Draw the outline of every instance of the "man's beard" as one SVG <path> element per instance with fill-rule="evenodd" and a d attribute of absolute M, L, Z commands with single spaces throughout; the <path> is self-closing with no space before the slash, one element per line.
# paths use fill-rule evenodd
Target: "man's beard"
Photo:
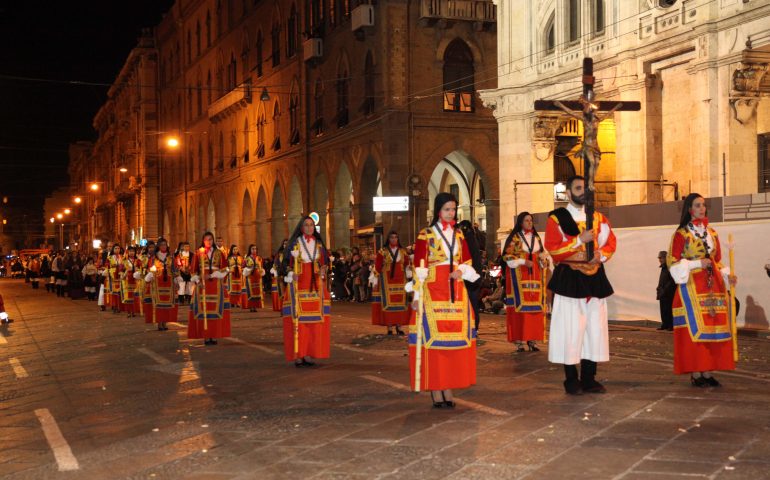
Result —
<path fill-rule="evenodd" d="M 583 195 L 575 196 L 571 196 L 571 199 L 574 204 L 582 206 L 585 205 L 585 194 L 581 194 Z"/>

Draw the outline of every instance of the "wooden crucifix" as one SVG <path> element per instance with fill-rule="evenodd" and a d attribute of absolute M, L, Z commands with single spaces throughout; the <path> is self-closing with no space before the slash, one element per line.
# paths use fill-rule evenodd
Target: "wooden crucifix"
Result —
<path fill-rule="evenodd" d="M 593 88 L 595 81 L 593 74 L 593 59 L 588 57 L 583 59 L 583 93 L 578 100 L 536 100 L 534 107 L 536 111 L 562 111 L 582 122 L 584 132 L 580 154 L 583 160 L 583 169 L 586 180 L 585 199 L 586 221 L 586 229 L 593 229 L 594 201 L 594 182 L 601 157 L 597 136 L 599 123 L 616 111 L 638 111 L 642 108 L 640 102 L 632 101 L 627 102 L 611 101 L 595 101 L 595 94 Z M 593 242 L 586 245 L 587 260 L 593 259 Z"/>

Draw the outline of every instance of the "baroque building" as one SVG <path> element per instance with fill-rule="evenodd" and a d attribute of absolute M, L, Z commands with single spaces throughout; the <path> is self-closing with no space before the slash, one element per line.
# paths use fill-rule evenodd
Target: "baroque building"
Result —
<path fill-rule="evenodd" d="M 480 103 L 476 90 L 496 87 L 496 9 L 492 1 L 392 0 L 369 3 L 345 0 L 264 1 L 178 0 L 152 31 L 146 31 L 131 54 L 93 122 L 98 135 L 88 156 L 72 155 L 71 170 L 83 173 L 72 191 L 90 194 L 84 214 L 90 225 L 79 227 L 93 238 L 130 243 L 163 235 L 173 242 L 197 240 L 205 230 L 241 246 L 256 242 L 262 254 L 274 251 L 304 213 L 317 212 L 319 229 L 332 247 L 372 246 L 375 232 L 395 228 L 409 242 L 432 215 L 430 201 L 438 191 L 453 191 L 460 200 L 459 217 L 477 222 L 482 229 L 496 230 L 499 224 L 498 137 L 493 112 Z M 376 196 L 409 196 L 409 210 L 400 212 L 375 212 L 372 199 Z M 172 148 L 165 142 L 172 137 L 177 141 Z"/>
<path fill-rule="evenodd" d="M 603 155 L 597 178 L 597 205 L 604 207 L 673 201 L 693 191 L 709 197 L 770 192 L 770 158 L 767 147 L 770 136 L 770 76 L 766 75 L 770 61 L 770 0 L 548 0 L 540 1 L 498 0 L 498 88 L 480 93 L 485 103 L 495 109 L 500 138 L 500 179 L 504 179 L 501 206 L 502 218 L 510 218 L 518 211 L 544 212 L 560 201 L 558 184 L 574 173 L 581 173 L 582 166 L 576 154 L 580 144 L 582 124 L 559 112 L 538 112 L 532 108 L 536 99 L 577 99 L 581 93 L 582 59 L 593 57 L 598 100 L 641 101 L 641 112 L 616 112 L 601 123 L 598 139 Z"/>

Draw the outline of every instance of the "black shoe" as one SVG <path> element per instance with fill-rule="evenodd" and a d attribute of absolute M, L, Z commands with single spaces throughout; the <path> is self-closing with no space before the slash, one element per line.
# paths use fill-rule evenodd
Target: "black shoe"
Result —
<path fill-rule="evenodd" d="M 708 386 L 715 387 L 721 387 L 721 383 L 718 381 L 713 377 L 700 377 L 705 380 L 708 385 Z"/>
<path fill-rule="evenodd" d="M 294 364 L 296 368 L 303 368 L 307 366 L 303 361 L 295 361 L 295 363 Z"/>
<path fill-rule="evenodd" d="M 523 345 L 519 345 L 518 347 L 517 345 L 517 349 L 516 352 L 524 352 L 525 350 L 524 346 Z"/>
<path fill-rule="evenodd" d="M 304 366 L 311 367 L 316 365 L 316 363 L 302 359 L 302 362 Z"/>
<path fill-rule="evenodd" d="M 388 329 L 387 334 L 387 335 L 392 336 L 393 334 L 392 330 Z"/>
<path fill-rule="evenodd" d="M 440 409 L 442 409 L 446 407 L 446 402 L 442 401 L 434 401 L 433 404 L 433 408 Z"/>
<path fill-rule="evenodd" d="M 444 406 L 447 408 L 453 409 L 456 405 L 454 401 L 444 401 Z"/>
<path fill-rule="evenodd" d="M 656 330 L 660 331 L 664 331 L 667 330 L 667 327 L 663 325 L 659 326 Z"/>
<path fill-rule="evenodd" d="M 528 341 L 527 344 L 529 351 L 533 352 L 537 352 L 540 351 L 540 350 L 533 341 Z"/>
<path fill-rule="evenodd" d="M 691 384 L 696 387 L 704 388 L 709 386 L 708 380 L 701 376 L 697 377 L 691 377 Z"/>
<path fill-rule="evenodd" d="M 566 393 L 570 395 L 582 395 L 583 393 L 580 382 L 575 379 L 568 379 L 563 382 Z"/>
<path fill-rule="evenodd" d="M 595 380 L 589 380 L 591 381 L 581 382 L 581 388 L 584 393 L 597 393 L 602 394 L 607 392 L 606 388 L 600 383 Z"/>
<path fill-rule="evenodd" d="M 205 340 L 204 343 L 206 345 L 216 345 L 217 343 L 218 342 L 214 339 L 207 339 L 209 340 Z"/>
<path fill-rule="evenodd" d="M 397 326 L 396 328 L 396 332 L 398 336 L 405 336 L 405 332 L 399 328 Z"/>
<path fill-rule="evenodd" d="M 670 326 L 665 329 L 668 331 L 674 331 L 674 327 L 672 326 Z"/>

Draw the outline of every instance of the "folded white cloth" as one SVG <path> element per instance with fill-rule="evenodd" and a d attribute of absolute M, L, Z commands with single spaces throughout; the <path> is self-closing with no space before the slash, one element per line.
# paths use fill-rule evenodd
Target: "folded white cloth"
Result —
<path fill-rule="evenodd" d="M 405 272 L 405 275 L 407 279 L 411 279 L 413 277 L 413 273 L 411 268 L 407 268 Z"/>
<path fill-rule="evenodd" d="M 506 263 L 509 268 L 514 269 L 525 264 L 525 260 L 523 259 L 510 259 L 512 260 L 507 260 Z"/>
<path fill-rule="evenodd" d="M 141 272 L 137 272 L 139 271 L 135 272 L 134 271 L 133 277 L 134 279 L 139 280 L 142 278 Z"/>
<path fill-rule="evenodd" d="M 211 274 L 212 278 L 218 279 L 222 279 L 226 277 L 229 273 L 227 269 L 223 269 L 225 270 L 220 270 L 216 271 Z"/>
<path fill-rule="evenodd" d="M 0 320 L 4 321 L 8 319 L 8 314 L 5 312 L 0 312 Z"/>
<path fill-rule="evenodd" d="M 287 283 L 292 283 L 293 281 L 293 272 L 289 272 L 284 278 L 284 282 Z"/>
<path fill-rule="evenodd" d="M 144 278 L 146 283 L 152 282 L 154 279 L 154 274 L 151 270 Z"/>
<path fill-rule="evenodd" d="M 250 276 L 253 270 L 252 268 L 248 268 L 248 267 L 243 269 L 243 275 L 247 277 Z"/>
<path fill-rule="evenodd" d="M 300 250 L 292 250 L 291 255 L 296 258 L 298 257 L 300 252 L 298 251 Z"/>
<path fill-rule="evenodd" d="M 271 275 L 275 276 L 276 274 L 277 276 L 277 272 L 275 268 L 271 268 L 270 271 Z"/>
<path fill-rule="evenodd" d="M 412 293 L 415 291 L 414 288 L 414 283 L 412 282 L 407 282 L 405 285 L 405 291 L 408 293 Z"/>
<path fill-rule="evenodd" d="M 480 276 L 471 265 L 465 264 L 458 264 L 458 268 L 462 273 L 462 279 L 470 282 L 474 282 L 480 278 Z"/>
<path fill-rule="evenodd" d="M 370 285 L 371 285 L 376 288 L 376 287 L 378 283 L 378 276 L 373 273 L 375 272 L 371 272 L 368 280 Z"/>
<path fill-rule="evenodd" d="M 425 281 L 428 277 L 429 273 L 429 269 L 426 267 L 416 267 L 415 269 L 415 273 L 417 277 L 420 281 Z"/>
<path fill-rule="evenodd" d="M 200 281 L 200 277 L 197 275 L 193 275 L 190 280 L 193 283 L 198 284 Z M 180 279 L 182 278 L 180 277 L 179 277 Z"/>

